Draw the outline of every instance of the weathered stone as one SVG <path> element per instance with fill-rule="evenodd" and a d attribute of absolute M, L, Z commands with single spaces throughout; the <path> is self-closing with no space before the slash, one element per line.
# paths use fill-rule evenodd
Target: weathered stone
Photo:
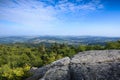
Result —
<path fill-rule="evenodd" d="M 36 70 L 35 71 L 33 74 L 34 75 L 30 77 L 25 80 L 37 80 L 43 77 L 48 70 L 50 69 L 50 65 L 46 65 L 46 66 L 39 68 Z"/>
<path fill-rule="evenodd" d="M 120 80 L 120 50 L 97 50 L 95 51 L 91 51 L 81 52 L 75 55 L 70 59 L 69 57 L 66 57 L 62 59 L 58 60 L 54 62 L 49 65 L 45 66 L 41 68 L 36 69 L 32 72 L 34 72 L 34 75 L 26 80 Z"/>
<path fill-rule="evenodd" d="M 38 68 L 36 67 L 32 67 L 29 72 L 33 74 L 37 71 Z"/>
<path fill-rule="evenodd" d="M 69 57 L 65 57 L 65 58 L 55 61 L 50 65 L 55 66 L 64 66 L 69 64 L 70 62 L 70 58 Z"/>
<path fill-rule="evenodd" d="M 70 65 L 70 71 L 72 72 L 70 72 L 72 76 L 71 75 L 71 80 L 120 80 L 120 63 L 97 63 L 93 64 L 85 64 L 87 65 L 81 64 L 76 64 Z M 72 65 L 77 65 L 75 66 Z"/>
<path fill-rule="evenodd" d="M 111 62 L 114 61 L 112 62 L 119 61 L 120 59 L 120 51 L 118 50 L 103 50 L 99 51 L 101 50 L 97 50 L 95 51 L 91 51 L 81 52 L 76 55 L 71 59 L 71 63 L 91 63 L 104 62 Z"/>
<path fill-rule="evenodd" d="M 54 68 L 52 70 L 52 68 L 46 72 L 46 73 L 42 79 L 39 80 L 70 80 L 70 75 L 68 66 L 62 66 L 64 67 L 60 67 Z"/>

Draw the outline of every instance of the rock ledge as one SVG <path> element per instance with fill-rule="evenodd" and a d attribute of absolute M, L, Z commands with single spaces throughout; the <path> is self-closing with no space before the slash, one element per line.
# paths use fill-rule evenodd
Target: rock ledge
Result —
<path fill-rule="evenodd" d="M 120 80 L 120 50 L 96 50 L 94 51 L 89 51 L 81 52 L 75 55 L 70 59 L 69 57 L 66 57 L 62 59 L 56 61 L 50 64 L 40 68 L 32 68 L 31 71 L 33 74 L 34 75 L 30 77 L 25 80 Z"/>

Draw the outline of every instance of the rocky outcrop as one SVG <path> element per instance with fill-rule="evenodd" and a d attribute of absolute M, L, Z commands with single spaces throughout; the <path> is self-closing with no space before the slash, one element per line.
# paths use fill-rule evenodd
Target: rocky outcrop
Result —
<path fill-rule="evenodd" d="M 31 72 L 35 74 L 29 78 L 25 80 L 120 80 L 120 50 L 97 50 L 95 51 L 91 51 L 81 52 L 75 55 L 71 58 L 67 57 L 64 58 L 54 62 L 49 65 L 43 66 L 45 67 L 37 68 L 33 68 L 32 67 Z"/>
<path fill-rule="evenodd" d="M 37 69 L 33 69 L 32 67 L 32 70 L 29 71 L 32 72 L 34 75 L 31 77 L 25 80 L 69 80 L 70 79 L 70 75 L 69 68 L 70 58 L 68 57 L 66 57 L 64 58 L 54 62 L 49 65 L 47 65 L 43 67 Z"/>

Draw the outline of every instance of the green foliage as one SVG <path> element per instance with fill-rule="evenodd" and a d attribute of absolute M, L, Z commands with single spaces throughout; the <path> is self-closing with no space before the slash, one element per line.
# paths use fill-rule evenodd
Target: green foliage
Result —
<path fill-rule="evenodd" d="M 86 51 L 86 46 L 84 45 L 80 45 L 78 48 L 78 50 L 79 52 Z"/>
<path fill-rule="evenodd" d="M 78 52 L 80 52 L 90 50 L 96 50 L 113 49 L 120 49 L 120 41 L 115 41 L 117 42 L 107 42 L 105 46 L 97 45 L 82 45 L 76 46 L 64 44 L 59 44 L 55 43 L 50 46 L 47 46 L 43 44 L 41 45 L 37 45 L 39 44 L 33 46 L 33 44 L 29 46 L 23 43 L 24 44 L 12 44 L 6 45 L 8 44 L 0 45 L 0 80 L 23 80 L 29 76 L 31 75 L 27 72 L 29 71 L 31 67 L 35 66 L 36 67 L 40 67 L 50 63 L 54 61 L 64 57 L 67 56 L 71 57 L 72 56 Z"/>
<path fill-rule="evenodd" d="M 6 64 L 6 65 L 1 66 L 0 69 L 0 80 L 7 80 L 5 79 L 10 80 L 22 80 L 24 76 L 25 77 L 27 77 L 31 74 L 29 74 L 28 71 L 30 68 L 30 66 L 28 65 L 22 66 L 24 67 L 10 68 L 10 66 Z"/>
<path fill-rule="evenodd" d="M 106 49 L 120 49 L 120 41 L 115 41 L 117 42 L 107 42 L 106 47 Z"/>

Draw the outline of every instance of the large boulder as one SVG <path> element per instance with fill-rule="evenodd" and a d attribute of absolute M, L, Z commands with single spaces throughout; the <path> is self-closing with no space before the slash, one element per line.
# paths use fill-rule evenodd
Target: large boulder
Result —
<path fill-rule="evenodd" d="M 39 80 L 70 80 L 70 74 L 68 66 L 64 66 L 60 67 L 56 67 L 52 68 L 46 72 L 47 73 L 43 76 L 44 77 Z"/>
<path fill-rule="evenodd" d="M 30 71 L 35 74 L 26 80 L 120 80 L 120 50 L 97 50 L 95 51 L 89 51 L 81 52 L 75 55 L 70 59 L 69 57 L 66 57 L 62 59 L 58 60 L 54 62 L 49 65 L 45 66 L 41 68 L 35 69 L 34 68 Z"/>
<path fill-rule="evenodd" d="M 25 80 L 69 80 L 70 76 L 69 75 L 69 68 L 70 58 L 69 57 L 65 57 L 65 58 L 58 60 L 54 62 L 49 65 L 47 65 L 43 67 L 33 70 L 33 67 L 31 71 L 30 69 L 30 73 L 33 73 L 33 76 L 30 77 Z"/>
<path fill-rule="evenodd" d="M 42 80 L 69 80 L 70 78 L 69 68 L 70 58 L 68 57 L 66 57 L 62 59 L 56 61 L 51 64 L 50 68 L 43 77 L 44 78 L 39 79 Z"/>

